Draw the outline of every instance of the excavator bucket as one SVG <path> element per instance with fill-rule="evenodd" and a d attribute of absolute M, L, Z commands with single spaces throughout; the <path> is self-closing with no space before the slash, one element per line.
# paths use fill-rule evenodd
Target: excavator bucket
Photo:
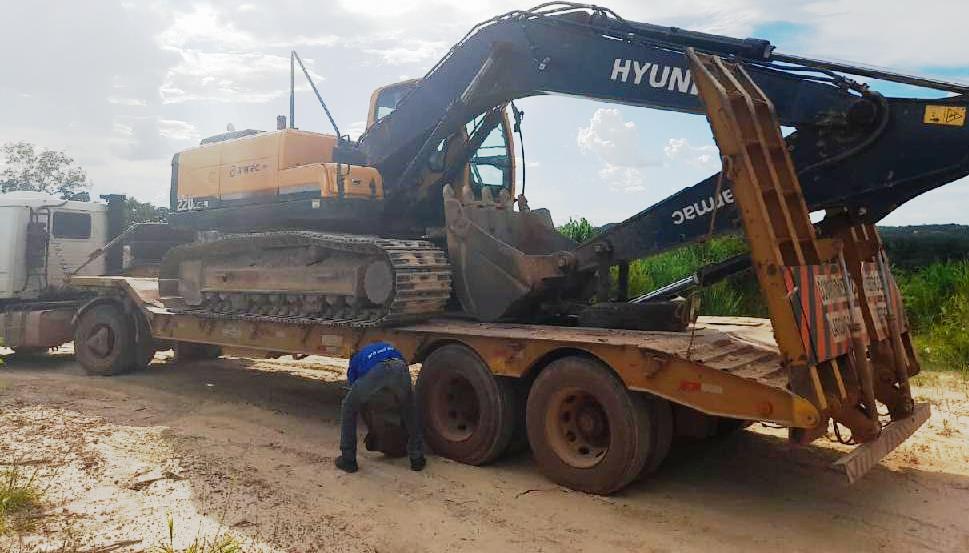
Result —
<path fill-rule="evenodd" d="M 688 58 L 730 181 L 751 252 L 752 261 L 769 309 L 775 337 L 788 377 L 790 390 L 810 401 L 822 416 L 816 428 L 791 430 L 791 439 L 803 444 L 827 433 L 829 422 L 849 428 L 853 442 L 864 444 L 835 466 L 854 481 L 914 432 L 929 417 L 929 405 L 914 405 L 908 379 L 919 370 L 907 331 L 901 299 L 891 275 L 883 248 L 872 225 L 852 227 L 834 239 L 818 238 L 772 104 L 741 65 L 689 49 Z M 879 404 L 887 406 L 891 420 L 886 424 L 879 415 Z"/>
<path fill-rule="evenodd" d="M 518 199 L 519 210 L 514 209 L 514 202 L 505 192 L 495 199 L 487 187 L 483 188 L 478 199 L 467 185 L 458 194 L 448 184 L 443 190 L 447 231 L 448 254 L 451 264 L 454 290 L 466 313 L 482 321 L 495 321 L 527 312 L 541 291 L 553 281 L 566 278 L 573 264 L 570 252 L 576 244 L 556 230 L 547 209 L 529 210 L 523 196 Z"/>

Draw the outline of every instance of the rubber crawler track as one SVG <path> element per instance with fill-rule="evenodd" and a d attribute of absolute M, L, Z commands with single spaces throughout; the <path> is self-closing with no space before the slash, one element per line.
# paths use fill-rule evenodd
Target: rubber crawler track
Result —
<path fill-rule="evenodd" d="M 451 270 L 444 252 L 428 241 L 388 239 L 370 236 L 294 231 L 225 235 L 217 241 L 193 243 L 173 248 L 166 256 L 160 268 L 160 279 L 179 279 L 179 266 L 183 262 L 210 257 L 250 254 L 257 250 L 307 247 L 314 246 L 377 258 L 382 257 L 390 263 L 394 276 L 394 290 L 392 298 L 386 302 L 378 315 L 371 309 L 338 317 L 297 315 L 283 316 L 248 313 L 214 311 L 205 306 L 191 306 L 171 310 L 210 319 L 279 322 L 301 325 L 321 325 L 363 327 L 389 326 L 423 320 L 440 313 L 444 308 L 451 294 Z"/>

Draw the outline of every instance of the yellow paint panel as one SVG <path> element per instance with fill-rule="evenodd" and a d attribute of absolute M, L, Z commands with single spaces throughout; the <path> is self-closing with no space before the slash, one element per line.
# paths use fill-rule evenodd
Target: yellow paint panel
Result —
<path fill-rule="evenodd" d="M 303 192 L 313 189 L 321 191 L 321 195 L 326 196 L 323 187 L 326 179 L 324 166 L 321 164 L 311 164 L 280 170 L 278 174 L 278 185 L 280 194 Z"/>
<path fill-rule="evenodd" d="M 343 197 L 372 198 L 383 199 L 382 179 L 378 171 L 372 167 L 354 166 L 344 164 L 328 163 L 325 166 L 325 183 L 323 187 L 323 197 L 338 197 L 340 193 L 340 182 L 342 176 Z"/>
<path fill-rule="evenodd" d="M 325 182 L 322 164 L 331 161 L 336 140 L 334 136 L 290 129 L 268 132 L 206 145 L 181 152 L 179 156 L 178 197 L 183 198 L 219 197 L 226 200 L 308 190 L 313 187 L 320 189 Z"/>
<path fill-rule="evenodd" d="M 966 122 L 967 108 L 958 106 L 928 105 L 925 110 L 924 121 L 925 124 L 931 124 L 962 127 Z"/>
<path fill-rule="evenodd" d="M 184 151 L 179 154 L 178 167 L 178 197 L 183 198 L 188 197 L 192 198 L 219 197 L 219 169 L 221 153 L 220 148 L 216 145 L 210 145 Z"/>
<path fill-rule="evenodd" d="M 220 172 L 220 198 L 225 199 L 232 199 L 249 195 L 264 195 L 277 193 L 277 182 L 273 157 L 251 158 L 231 163 L 223 163 Z"/>
<path fill-rule="evenodd" d="M 333 158 L 333 150 L 337 139 L 333 136 L 301 131 L 289 130 L 281 134 L 279 145 L 279 152 L 278 169 L 285 169 L 312 164 L 332 162 Z"/>

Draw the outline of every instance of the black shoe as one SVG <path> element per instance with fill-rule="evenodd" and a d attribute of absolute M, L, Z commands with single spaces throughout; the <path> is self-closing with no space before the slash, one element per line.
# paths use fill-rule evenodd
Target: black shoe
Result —
<path fill-rule="evenodd" d="M 426 464 L 426 458 L 422 456 L 422 457 L 415 459 L 411 459 L 410 461 L 411 471 L 421 471 L 425 468 Z"/>
<path fill-rule="evenodd" d="M 346 459 L 341 455 L 336 458 L 335 462 L 335 466 L 339 469 L 347 473 L 354 473 L 358 471 L 358 465 L 355 459 Z"/>

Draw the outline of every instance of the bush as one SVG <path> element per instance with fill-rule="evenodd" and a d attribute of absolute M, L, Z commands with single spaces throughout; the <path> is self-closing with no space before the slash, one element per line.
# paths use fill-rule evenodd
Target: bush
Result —
<path fill-rule="evenodd" d="M 692 275 L 703 266 L 722 261 L 747 251 L 746 243 L 739 237 L 732 236 L 710 240 L 705 243 L 689 245 L 645 259 L 630 263 L 630 297 L 644 294 Z M 730 277 L 724 281 L 700 291 L 700 312 L 705 315 L 767 317 L 767 309 L 752 271 Z M 585 218 L 571 219 L 558 230 L 578 243 L 583 243 L 598 234 L 599 230 Z"/>
<path fill-rule="evenodd" d="M 927 368 L 960 370 L 969 373 L 969 260 L 927 261 L 947 258 L 943 255 L 959 256 L 968 255 L 966 247 L 953 245 L 969 234 L 965 227 L 945 225 L 937 227 L 914 227 L 910 229 L 883 229 L 895 264 L 894 273 L 905 303 L 906 312 L 920 357 Z M 747 251 L 746 241 L 738 237 L 723 237 L 700 244 L 689 245 L 630 264 L 630 294 L 633 298 L 689 276 L 705 265 L 721 261 Z M 733 276 L 722 282 L 700 290 L 700 313 L 707 315 L 768 317 L 768 311 L 754 274 L 747 272 Z M 571 220 L 558 230 L 578 242 L 585 242 L 599 233 L 584 217 L 578 220 Z"/>
<path fill-rule="evenodd" d="M 558 228 L 559 232 L 578 243 L 583 243 L 597 234 L 599 230 L 590 223 L 585 217 L 578 220 L 570 219 L 566 224 Z"/>
<path fill-rule="evenodd" d="M 921 359 L 928 369 L 951 369 L 969 372 L 969 332 L 966 327 L 969 322 L 969 261 L 950 262 L 935 263 L 921 270 L 912 272 L 899 272 L 896 277 L 906 305 L 906 312 L 915 338 L 915 342 Z"/>
<path fill-rule="evenodd" d="M 706 243 L 691 245 L 632 263 L 630 267 L 630 294 L 635 297 L 690 276 L 703 266 L 722 261 L 748 251 L 746 243 L 739 237 L 716 238 Z M 706 315 L 735 316 L 767 316 L 767 310 L 753 272 L 745 272 L 733 276 L 720 283 L 700 290 L 700 313 Z"/>

